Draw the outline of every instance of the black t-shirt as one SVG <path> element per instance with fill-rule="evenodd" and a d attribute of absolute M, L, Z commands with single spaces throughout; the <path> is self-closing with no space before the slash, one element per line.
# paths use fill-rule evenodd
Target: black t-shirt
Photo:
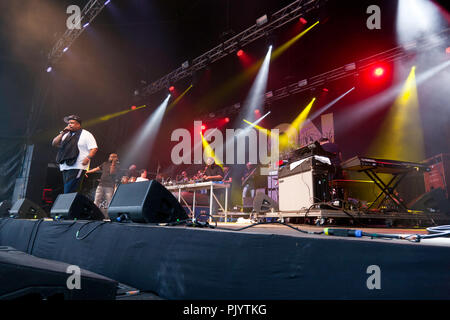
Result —
<path fill-rule="evenodd" d="M 216 180 L 218 180 L 219 181 L 223 179 L 223 174 L 224 176 L 223 171 L 221 167 L 215 164 L 212 165 L 207 167 L 206 172 L 205 170 L 205 175 L 208 176 L 215 176 L 220 175 L 222 178 Z"/>
<path fill-rule="evenodd" d="M 100 165 L 101 171 L 102 169 L 102 174 L 100 178 L 100 184 L 104 187 L 114 187 L 115 184 L 116 174 L 110 174 L 110 170 L 111 164 L 110 162 L 105 162 Z M 116 172 L 118 171 L 116 165 Z"/>

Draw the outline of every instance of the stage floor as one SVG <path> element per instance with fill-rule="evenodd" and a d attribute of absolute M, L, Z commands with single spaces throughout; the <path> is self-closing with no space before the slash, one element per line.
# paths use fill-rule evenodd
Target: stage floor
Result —
<path fill-rule="evenodd" d="M 424 239 L 420 243 L 397 239 L 391 240 L 366 237 L 359 238 L 330 236 L 311 232 L 322 232 L 324 227 L 296 224 L 283 225 L 279 224 L 219 223 L 201 227 L 190 227 L 185 225 L 171 226 L 160 224 L 121 223 L 104 221 L 69 221 L 0 219 L 0 246 L 9 246 L 37 257 L 71 264 L 128 285 L 141 291 L 154 293 L 155 298 L 172 300 L 187 299 L 228 300 L 255 299 L 283 300 L 300 299 L 449 299 L 450 276 L 448 272 L 450 244 L 450 238 Z M 424 234 L 428 232 L 423 229 L 389 228 L 362 228 L 365 232 L 383 234 Z M 365 285 L 371 276 L 369 270 L 374 265 L 382 271 L 382 286 L 380 290 L 373 290 Z M 294 227 L 311 233 L 301 233 Z"/>

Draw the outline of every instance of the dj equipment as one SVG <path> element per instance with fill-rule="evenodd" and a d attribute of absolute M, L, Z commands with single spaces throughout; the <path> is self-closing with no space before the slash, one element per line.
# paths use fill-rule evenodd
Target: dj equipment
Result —
<path fill-rule="evenodd" d="M 65 219 L 72 220 L 76 219 L 83 220 L 102 220 L 105 218 L 103 214 L 97 206 L 88 198 L 84 195 L 80 193 L 70 193 L 66 194 L 60 194 L 57 198 L 52 207 L 50 212 L 52 217 L 59 217 Z"/>
<path fill-rule="evenodd" d="M 306 146 L 293 151 L 289 154 L 289 161 L 293 161 L 310 157 L 315 155 L 319 156 L 332 157 L 333 155 L 334 154 L 324 150 L 318 141 L 314 141 L 316 142 L 310 144 Z"/>
<path fill-rule="evenodd" d="M 375 207 L 380 208 L 387 199 L 392 199 L 396 206 L 401 207 L 407 211 L 407 207 L 400 198 L 394 191 L 396 188 L 407 174 L 416 171 L 425 172 L 430 170 L 427 164 L 402 161 L 383 159 L 379 159 L 356 156 L 341 163 L 342 170 L 345 170 L 363 172 L 378 186 L 381 191 L 369 207 L 369 209 Z M 393 176 L 387 184 L 378 176 L 379 173 L 390 174 Z"/>
<path fill-rule="evenodd" d="M 330 197 L 328 178 L 329 170 L 331 166 L 329 163 L 325 163 L 319 158 L 315 156 L 291 163 L 279 169 L 278 177 L 279 181 L 279 207 L 280 211 L 297 211 L 310 208 L 314 203 L 328 201 Z"/>
<path fill-rule="evenodd" d="M 27 199 L 20 199 L 15 202 L 9 212 L 11 217 L 22 219 L 39 219 L 43 218 L 48 217 L 48 214 L 39 206 L 31 201 Z"/>
<path fill-rule="evenodd" d="M 124 217 L 135 222 L 159 223 L 172 222 L 179 220 L 184 220 L 189 217 L 176 198 L 165 187 L 155 180 L 146 181 L 120 185 L 113 197 L 108 210 L 108 215 L 113 222 Z"/>

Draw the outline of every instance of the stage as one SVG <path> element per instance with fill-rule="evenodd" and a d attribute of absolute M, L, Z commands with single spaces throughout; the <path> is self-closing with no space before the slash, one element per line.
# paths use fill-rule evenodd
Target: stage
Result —
<path fill-rule="evenodd" d="M 450 299 L 450 275 L 447 270 L 450 263 L 450 238 L 425 239 L 420 242 L 391 239 L 338 237 L 316 234 L 324 229 L 318 226 L 267 224 L 251 226 L 247 223 L 218 223 L 215 228 L 126 223 L 114 223 L 107 221 L 77 221 L 25 220 L 5 218 L 0 221 L 0 246 L 9 246 L 37 257 L 71 264 L 168 300 L 329 300 L 443 299 Z M 363 228 L 365 232 L 381 234 L 427 234 L 425 229 Z M 309 233 L 304 233 L 292 228 L 297 228 Z M 378 274 L 372 274 L 376 268 Z"/>

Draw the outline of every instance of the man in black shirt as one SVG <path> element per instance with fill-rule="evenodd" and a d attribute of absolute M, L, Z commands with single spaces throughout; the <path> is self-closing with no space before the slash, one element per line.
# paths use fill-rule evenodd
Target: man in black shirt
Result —
<path fill-rule="evenodd" d="M 222 181 L 223 179 L 224 174 L 222 168 L 218 165 L 215 162 L 214 158 L 210 157 L 209 157 L 206 162 L 207 166 L 203 179 L 206 181 Z M 212 212 L 209 214 L 216 214 L 218 209 L 218 205 L 214 198 L 212 201 Z M 220 192 L 223 190 L 216 190 L 214 192 L 217 198 L 222 200 L 223 196 L 223 192 Z M 208 191 L 208 195 L 210 198 L 210 192 L 212 191 Z"/>
<path fill-rule="evenodd" d="M 211 157 L 207 159 L 207 167 L 204 176 L 204 180 L 207 181 L 222 181 L 223 179 L 224 174 L 222 169 L 219 165 L 215 164 L 215 159 Z"/>
<path fill-rule="evenodd" d="M 86 172 L 86 174 L 96 172 L 101 170 L 102 173 L 99 184 L 96 190 L 95 198 L 94 202 L 100 209 L 103 213 L 106 219 L 108 218 L 107 209 L 113 197 L 116 180 L 116 175 L 118 171 L 118 162 L 119 164 L 118 154 L 112 153 L 109 157 L 108 161 L 103 163 L 99 166 L 93 169 Z M 103 206 L 100 205 L 103 204 Z"/>

